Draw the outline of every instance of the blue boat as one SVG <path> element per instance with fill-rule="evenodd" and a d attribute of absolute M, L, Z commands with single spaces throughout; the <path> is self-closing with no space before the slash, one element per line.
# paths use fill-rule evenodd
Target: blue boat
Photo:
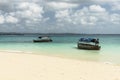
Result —
<path fill-rule="evenodd" d="M 82 49 L 91 50 L 100 50 L 101 46 L 99 46 L 99 39 L 91 38 L 80 38 L 77 44 L 78 49 Z"/>

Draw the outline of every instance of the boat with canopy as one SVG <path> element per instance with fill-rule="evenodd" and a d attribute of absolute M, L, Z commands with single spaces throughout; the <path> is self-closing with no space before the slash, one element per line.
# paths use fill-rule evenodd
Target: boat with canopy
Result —
<path fill-rule="evenodd" d="M 99 46 L 99 39 L 91 38 L 80 38 L 77 44 L 77 47 L 80 49 L 95 50 L 100 50 L 101 46 Z"/>

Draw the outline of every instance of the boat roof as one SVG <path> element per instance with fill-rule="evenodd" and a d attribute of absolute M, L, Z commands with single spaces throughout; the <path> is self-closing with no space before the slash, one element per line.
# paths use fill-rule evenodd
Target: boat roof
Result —
<path fill-rule="evenodd" d="M 80 38 L 79 41 L 84 42 L 94 42 L 100 40 L 97 38 Z"/>

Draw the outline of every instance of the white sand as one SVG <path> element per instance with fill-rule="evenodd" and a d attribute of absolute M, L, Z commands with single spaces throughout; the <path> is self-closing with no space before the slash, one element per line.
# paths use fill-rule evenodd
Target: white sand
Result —
<path fill-rule="evenodd" d="M 65 59 L 54 57 L 44 56 L 40 55 L 24 54 L 9 53 L 5 52 L 0 52 L 0 80 L 120 80 L 120 66 L 118 66 L 110 64 L 106 64 L 97 62 L 79 61 L 80 60 Z"/>

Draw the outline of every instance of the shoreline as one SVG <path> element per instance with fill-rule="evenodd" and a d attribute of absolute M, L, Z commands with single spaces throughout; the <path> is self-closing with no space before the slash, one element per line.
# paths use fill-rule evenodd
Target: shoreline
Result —
<path fill-rule="evenodd" d="M 2 80 L 120 80 L 120 66 L 115 65 L 106 63 L 95 62 L 89 61 L 85 61 L 70 59 L 68 59 L 56 57 L 42 55 L 26 54 L 21 53 L 21 54 L 9 52 L 0 52 L 0 66 L 1 64 L 0 73 L 1 77 L 0 78 Z"/>
<path fill-rule="evenodd" d="M 86 58 L 88 57 L 90 56 L 86 56 L 85 58 L 85 54 L 84 57 L 78 57 L 76 56 L 72 57 L 74 56 L 65 55 L 61 54 L 63 55 L 53 54 L 49 54 L 45 52 L 32 52 L 17 50 L 0 50 L 0 53 L 8 53 L 19 54 L 23 54 L 34 55 L 43 56 L 54 57 L 64 59 L 73 60 L 82 61 L 95 62 L 100 63 L 107 64 L 120 65 L 120 63 L 116 63 L 111 61 L 103 61 L 105 60 L 102 61 L 96 58 Z M 82 54 L 82 56 L 83 56 L 83 55 Z"/>

